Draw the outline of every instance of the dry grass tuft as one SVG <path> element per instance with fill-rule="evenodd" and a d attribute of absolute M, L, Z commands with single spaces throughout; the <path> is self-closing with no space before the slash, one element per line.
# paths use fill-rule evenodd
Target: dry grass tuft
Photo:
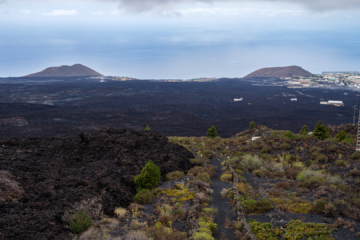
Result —
<path fill-rule="evenodd" d="M 64 222 L 70 222 L 72 213 L 75 211 L 76 212 L 87 212 L 92 218 L 93 219 L 100 219 L 103 217 L 102 206 L 99 199 L 96 196 L 95 198 L 84 200 L 81 201 L 73 204 L 72 207 L 74 209 L 65 211 L 65 212 L 62 219 Z"/>
<path fill-rule="evenodd" d="M 18 200 L 21 196 L 23 192 L 23 191 L 16 181 L 11 178 L 13 178 L 11 174 L 7 171 L 0 171 L 0 202 L 5 201 L 14 201 Z"/>

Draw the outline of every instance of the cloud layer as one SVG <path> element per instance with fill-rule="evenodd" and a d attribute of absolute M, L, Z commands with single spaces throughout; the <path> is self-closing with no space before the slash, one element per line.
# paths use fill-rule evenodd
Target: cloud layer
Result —
<path fill-rule="evenodd" d="M 56 10 L 46 13 L 42 14 L 44 15 L 51 16 L 62 16 L 66 15 L 67 16 L 72 15 L 76 15 L 79 13 L 75 10 Z"/>
<path fill-rule="evenodd" d="M 162 9 L 167 8 L 171 8 L 179 4 L 210 3 L 238 3 L 249 2 L 249 0 L 106 0 L 109 1 L 114 1 L 118 2 L 121 9 L 132 12 L 140 12 L 158 8 Z M 281 2 L 300 5 L 311 10 L 315 11 L 319 11 L 340 10 L 349 9 L 360 8 L 360 0 L 254 0 L 251 2 Z M 100 0 L 98 1 L 104 1 Z"/>

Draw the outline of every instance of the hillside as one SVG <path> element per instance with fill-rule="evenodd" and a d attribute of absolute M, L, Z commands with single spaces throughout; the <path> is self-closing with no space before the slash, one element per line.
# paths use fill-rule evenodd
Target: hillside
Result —
<path fill-rule="evenodd" d="M 79 64 L 75 64 L 71 66 L 62 65 L 64 66 L 56 67 L 50 67 L 40 72 L 32 74 L 27 75 L 26 77 L 69 77 L 90 76 L 103 76 L 103 75 L 83 65 Z"/>
<path fill-rule="evenodd" d="M 303 76 L 307 77 L 312 75 L 311 73 L 298 66 L 290 66 L 286 67 L 281 67 L 263 68 L 255 71 L 244 77 L 244 78 L 263 77 L 271 77 L 278 78 L 287 77 L 291 77 L 294 75 L 299 76 Z"/>

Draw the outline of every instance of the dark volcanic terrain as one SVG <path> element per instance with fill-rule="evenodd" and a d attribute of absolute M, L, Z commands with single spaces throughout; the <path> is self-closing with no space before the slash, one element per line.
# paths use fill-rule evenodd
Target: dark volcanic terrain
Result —
<path fill-rule="evenodd" d="M 88 130 L 98 130 L 105 127 L 123 128 L 141 130 L 148 124 L 151 128 L 167 136 L 203 136 L 209 127 L 213 125 L 217 128 L 219 135 L 223 137 L 228 137 L 248 128 L 249 122 L 255 120 L 257 124 L 263 124 L 274 129 L 288 129 L 297 133 L 305 123 L 311 130 L 320 119 L 326 124 L 337 125 L 352 122 L 353 118 L 353 111 L 352 106 L 357 104 L 356 92 L 342 90 L 318 89 L 289 89 L 285 87 L 276 87 L 262 86 L 263 79 L 245 81 L 240 79 L 232 80 L 223 79 L 215 82 L 167 82 L 145 81 L 113 81 L 101 82 L 97 79 L 75 78 L 52 78 L 0 79 L 0 139 L 9 139 L 15 137 L 48 137 L 66 135 L 72 136 Z M 320 105 L 320 99 L 329 100 L 342 100 L 346 107 L 337 107 L 326 105 Z M 234 102 L 234 98 L 243 98 L 242 102 Z M 289 100 L 295 96 L 299 101 L 293 102 Z"/>
<path fill-rule="evenodd" d="M 126 207 L 131 203 L 136 191 L 134 180 L 135 176 L 141 173 L 141 169 L 147 161 L 152 160 L 160 167 L 163 180 L 168 172 L 179 170 L 188 170 L 191 166 L 189 159 L 194 156 L 183 147 L 169 142 L 167 138 L 153 131 L 134 132 L 125 130 L 103 129 L 99 131 L 87 132 L 75 137 L 58 137 L 47 139 L 28 139 L 0 141 L 0 239 L 71 239 L 67 225 L 62 219 L 65 210 L 72 209 L 71 205 L 82 200 L 97 198 L 101 203 L 105 215 L 112 216 L 115 207 Z M 16 199 L 2 199 L 7 192 L 3 187 L 9 186 L 3 180 L 9 173 L 12 179 L 19 184 L 22 192 L 21 197 L 15 196 Z"/>

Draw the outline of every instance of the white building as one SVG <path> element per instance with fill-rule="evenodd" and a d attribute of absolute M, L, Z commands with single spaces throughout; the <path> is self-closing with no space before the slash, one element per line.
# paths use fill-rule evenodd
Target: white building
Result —
<path fill-rule="evenodd" d="M 291 98 L 291 101 L 297 101 L 297 98 Z"/>
<path fill-rule="evenodd" d="M 239 99 L 235 98 L 234 100 L 235 102 L 238 101 L 242 101 L 244 99 L 242 98 L 237 98 Z"/>
<path fill-rule="evenodd" d="M 340 106 L 344 106 L 344 103 L 341 101 L 337 101 L 329 100 L 328 103 L 329 105 Z"/>

